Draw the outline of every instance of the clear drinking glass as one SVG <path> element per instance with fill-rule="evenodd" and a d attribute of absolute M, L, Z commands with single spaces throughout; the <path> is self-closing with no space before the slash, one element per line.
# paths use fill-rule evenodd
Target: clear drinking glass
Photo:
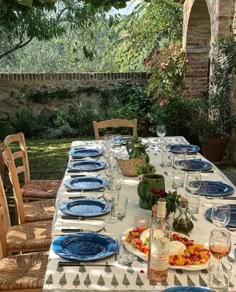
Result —
<path fill-rule="evenodd" d="M 156 131 L 158 136 L 158 137 L 163 138 L 166 134 L 166 126 L 162 124 L 161 125 L 157 125 Z"/>
<path fill-rule="evenodd" d="M 175 154 L 173 158 L 173 167 L 177 169 L 183 169 L 185 167 L 186 159 L 186 155 L 184 154 Z"/>
<path fill-rule="evenodd" d="M 113 214 L 114 206 L 117 195 L 117 191 L 113 189 L 109 188 L 106 188 L 104 192 L 104 193 L 103 197 L 107 204 L 111 209 L 110 214 L 110 216 L 105 219 L 105 221 L 106 223 L 113 224 L 117 222 L 118 221 L 117 217 L 113 216 Z"/>
<path fill-rule="evenodd" d="M 228 222 L 229 224 L 230 218 L 230 206 L 226 204 L 224 205 L 215 205 L 212 207 L 211 214 L 211 219 L 213 223 L 216 227 L 222 228 L 226 226 L 227 226 Z"/>
<path fill-rule="evenodd" d="M 201 177 L 200 173 L 196 172 L 189 172 L 187 175 L 186 185 L 186 189 L 190 192 L 194 194 L 195 193 L 200 189 L 201 185 Z"/>

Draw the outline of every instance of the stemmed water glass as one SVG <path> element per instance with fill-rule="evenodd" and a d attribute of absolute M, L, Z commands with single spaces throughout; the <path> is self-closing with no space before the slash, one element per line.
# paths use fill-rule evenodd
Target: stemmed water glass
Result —
<path fill-rule="evenodd" d="M 117 222 L 118 221 L 117 217 L 113 216 L 113 213 L 115 201 L 117 197 L 117 190 L 115 190 L 112 188 L 107 187 L 104 192 L 104 193 L 103 197 L 107 204 L 110 208 L 110 216 L 105 219 L 105 222 L 111 224 L 113 224 Z"/>
<path fill-rule="evenodd" d="M 211 219 L 213 223 L 216 227 L 221 228 L 226 227 L 230 220 L 230 206 L 226 204 L 224 205 L 214 205 L 211 210 Z"/>
<path fill-rule="evenodd" d="M 224 229 L 213 229 L 211 232 L 209 242 L 209 249 L 211 253 L 217 260 L 218 269 L 220 266 L 220 264 L 223 257 L 228 255 L 230 253 L 231 247 L 231 233 Z"/>
<path fill-rule="evenodd" d="M 116 202 L 117 204 L 118 199 L 119 201 L 121 187 L 122 187 L 123 176 L 121 171 L 119 167 L 117 167 L 115 171 L 113 181 L 113 185 L 114 189 L 118 192 L 116 200 L 115 204 Z"/>
<path fill-rule="evenodd" d="M 166 133 L 166 126 L 162 124 L 161 125 L 157 125 L 156 131 L 158 136 L 158 137 L 163 138 L 165 137 Z"/>

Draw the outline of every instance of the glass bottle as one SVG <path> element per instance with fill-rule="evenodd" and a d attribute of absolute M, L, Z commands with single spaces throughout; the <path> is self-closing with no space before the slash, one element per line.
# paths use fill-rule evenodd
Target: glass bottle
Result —
<path fill-rule="evenodd" d="M 157 282 L 160 282 L 167 279 L 168 272 L 169 258 L 170 233 L 170 227 L 168 223 L 165 218 L 166 216 L 166 200 L 163 198 L 158 199 L 157 219 L 154 218 L 150 230 L 149 254 L 148 260 L 147 275 L 149 280 Z"/>
<path fill-rule="evenodd" d="M 188 203 L 186 199 L 184 198 L 182 198 L 180 206 L 179 206 L 174 215 L 173 220 L 173 225 L 172 225 L 175 231 L 179 231 L 178 232 L 187 234 L 192 230 L 194 226 L 192 221 L 191 220 L 192 216 L 192 212 L 191 211 L 188 207 Z"/>

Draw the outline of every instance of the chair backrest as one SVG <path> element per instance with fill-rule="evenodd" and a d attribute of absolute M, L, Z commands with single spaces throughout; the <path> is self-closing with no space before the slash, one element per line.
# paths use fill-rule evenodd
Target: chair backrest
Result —
<path fill-rule="evenodd" d="M 18 175 L 23 172 L 24 178 L 24 182 L 26 183 L 30 181 L 30 173 L 28 157 L 26 145 L 24 135 L 23 133 L 16 133 L 18 134 L 14 134 L 6 136 L 3 142 L 2 146 L 3 150 L 8 149 L 12 151 L 13 157 L 16 162 L 17 159 L 17 171 Z"/>
<path fill-rule="evenodd" d="M 137 119 L 132 120 L 116 119 L 112 119 L 110 120 L 105 120 L 100 122 L 94 121 L 93 122 L 94 131 L 95 135 L 95 139 L 98 140 L 104 139 L 104 137 L 99 135 L 99 129 L 112 128 L 132 128 L 132 136 L 136 136 L 137 134 Z"/>
<path fill-rule="evenodd" d="M 15 204 L 16 209 L 18 218 L 18 224 L 22 224 L 25 223 L 24 204 L 23 205 L 22 193 L 19 181 L 17 170 L 12 152 L 7 148 L 3 150 L 3 157 L 6 167 L 7 165 L 10 180 L 13 188 L 13 192 L 14 196 Z"/>
<path fill-rule="evenodd" d="M 0 243 L 2 251 L 2 256 L 5 257 L 8 255 L 8 252 L 6 240 L 6 235 L 11 225 L 9 212 L 6 195 L 4 188 L 3 183 L 1 176 L 0 177 Z"/>

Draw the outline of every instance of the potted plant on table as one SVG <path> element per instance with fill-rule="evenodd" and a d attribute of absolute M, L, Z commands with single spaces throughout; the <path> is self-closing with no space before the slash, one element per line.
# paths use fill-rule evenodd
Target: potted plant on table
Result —
<path fill-rule="evenodd" d="M 233 75 L 233 71 L 236 65 L 236 43 L 234 39 L 228 38 L 229 39 L 222 40 L 213 46 L 214 57 L 212 59 L 212 73 L 209 82 L 209 97 L 201 109 L 200 114 L 195 126 L 198 130 L 199 138 L 203 154 L 206 158 L 214 162 L 222 161 L 224 152 L 226 148 L 232 130 L 236 125 L 236 114 L 233 114 L 231 108 L 231 101 L 230 103 Z"/>
<path fill-rule="evenodd" d="M 128 159 L 117 159 L 117 161 L 123 175 L 128 176 L 138 176 L 138 168 L 146 162 L 149 162 L 149 157 L 147 153 L 146 152 L 146 146 L 144 145 L 139 137 L 136 136 L 126 140 L 126 146 L 128 154 Z"/>

